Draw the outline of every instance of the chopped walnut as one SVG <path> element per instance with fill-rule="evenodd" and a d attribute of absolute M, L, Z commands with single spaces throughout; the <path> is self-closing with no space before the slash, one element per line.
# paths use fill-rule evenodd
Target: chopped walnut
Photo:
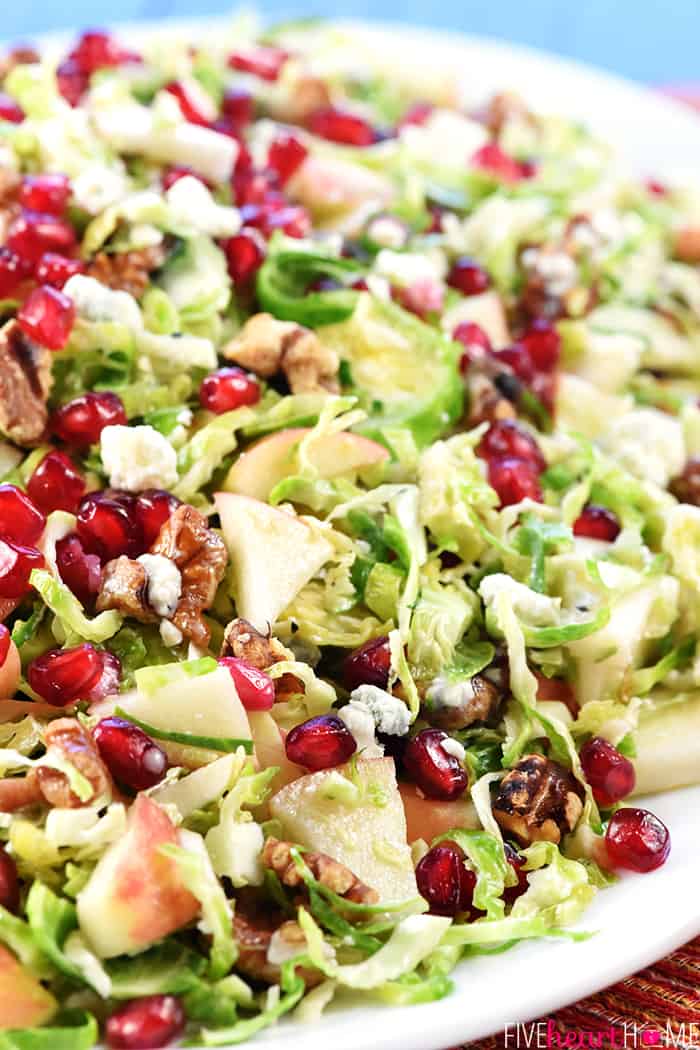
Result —
<path fill-rule="evenodd" d="M 44 798 L 36 771 L 32 770 L 25 776 L 6 777 L 0 780 L 0 813 L 10 813 L 23 808 L 43 802 Z"/>
<path fill-rule="evenodd" d="M 464 729 L 477 722 L 487 722 L 497 713 L 504 695 L 496 685 L 481 675 L 475 675 L 471 680 L 452 684 L 447 680 L 439 678 L 434 680 L 426 690 L 427 708 L 426 716 L 431 725 L 447 731 Z"/>
<path fill-rule="evenodd" d="M 246 619 L 236 618 L 228 624 L 225 630 L 221 651 L 221 656 L 232 656 L 242 660 L 259 670 L 266 670 L 276 663 L 294 659 L 294 654 L 289 651 L 275 638 L 270 634 L 266 635 L 258 631 Z M 274 680 L 276 701 L 282 701 L 293 695 L 305 692 L 303 682 L 294 675 L 287 673 Z"/>
<path fill-rule="evenodd" d="M 681 474 L 672 479 L 668 486 L 671 493 L 681 502 L 700 507 L 700 457 L 691 457 L 686 463 Z"/>
<path fill-rule="evenodd" d="M 19 444 L 26 446 L 38 445 L 42 440 L 48 420 L 47 399 L 52 383 L 50 350 L 33 343 L 25 336 L 16 320 L 11 320 L 0 331 L 0 432 Z"/>
<path fill-rule="evenodd" d="M 269 114 L 277 121 L 285 123 L 305 125 L 307 119 L 314 111 L 331 105 L 332 100 L 329 86 L 325 80 L 307 71 L 303 71 L 294 82 L 293 90 L 279 94 L 269 101 Z"/>
<path fill-rule="evenodd" d="M 319 882 L 333 892 L 351 902 L 365 904 L 376 904 L 379 900 L 379 893 L 359 880 L 350 869 L 322 853 L 312 852 L 303 852 L 303 860 L 314 876 Z M 273 837 L 266 839 L 262 855 L 262 863 L 276 873 L 282 884 L 290 888 L 304 887 L 303 878 L 296 865 L 291 853 L 292 843 L 278 840 Z"/>
<path fill-rule="evenodd" d="M 302 952 L 306 944 L 306 938 L 299 924 L 295 920 L 282 921 L 277 917 L 259 914 L 253 915 L 237 910 L 234 916 L 234 935 L 237 941 L 239 951 L 235 966 L 238 970 L 254 980 L 269 984 L 279 983 L 281 973 L 279 964 L 268 960 L 268 953 L 274 936 L 290 947 L 290 956 L 296 947 Z M 296 972 L 303 978 L 307 987 L 312 987 L 320 982 L 324 976 L 317 971 L 298 967 Z"/>
<path fill-rule="evenodd" d="M 46 748 L 57 751 L 89 781 L 93 789 L 92 795 L 87 800 L 81 800 L 71 791 L 66 774 L 46 766 L 38 766 L 36 771 L 41 791 L 48 804 L 61 808 L 76 808 L 94 803 L 97 798 L 111 798 L 113 794 L 113 785 L 110 774 L 101 759 L 91 735 L 85 730 L 76 718 L 59 718 L 47 725 L 43 734 Z"/>
<path fill-rule="evenodd" d="M 572 774 L 562 766 L 537 753 L 522 757 L 514 768 L 508 772 L 501 783 L 493 808 L 494 817 L 504 831 L 516 837 L 521 844 L 526 845 L 535 841 L 547 841 L 558 844 L 563 835 L 573 831 L 583 811 L 583 788 Z"/>
<path fill-rule="evenodd" d="M 128 292 L 137 299 L 141 298 L 149 286 L 151 273 L 162 266 L 167 256 L 167 250 L 162 244 L 137 250 L 111 254 L 99 251 L 87 265 L 86 273 L 112 289 Z"/>
<path fill-rule="evenodd" d="M 101 588 L 97 599 L 96 608 L 98 612 L 115 609 L 126 616 L 130 616 L 142 622 L 157 622 L 158 618 L 147 604 L 147 572 L 142 564 L 125 556 L 121 556 L 116 559 L 109 561 L 102 570 Z"/>
<path fill-rule="evenodd" d="M 339 360 L 335 352 L 323 346 L 314 332 L 294 322 L 279 321 L 267 313 L 259 313 L 250 318 L 236 337 L 223 348 L 223 356 L 267 379 L 281 370 L 285 375 L 292 393 L 316 392 L 323 390 L 334 393 L 339 390 L 337 375 L 339 367 Z"/>
<path fill-rule="evenodd" d="M 675 234 L 673 250 L 675 258 L 687 263 L 700 263 L 700 226 L 690 226 L 678 229 Z"/>
<path fill-rule="evenodd" d="M 511 371 L 505 365 L 502 372 L 511 382 L 507 389 L 508 397 L 496 384 L 496 377 L 491 377 L 470 369 L 466 380 L 467 402 L 467 426 L 469 430 L 485 421 L 491 423 L 499 420 L 516 418 L 517 414 L 514 402 L 518 399 L 521 388 L 520 383 Z"/>
<path fill-rule="evenodd" d="M 488 128 L 496 138 L 500 135 L 508 123 L 516 120 L 536 126 L 537 121 L 520 96 L 512 92 L 499 92 L 492 97 L 485 106 L 474 113 L 474 117 Z"/>

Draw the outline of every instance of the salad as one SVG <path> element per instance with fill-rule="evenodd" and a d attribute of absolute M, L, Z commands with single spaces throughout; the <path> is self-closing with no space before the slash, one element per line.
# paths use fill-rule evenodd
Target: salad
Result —
<path fill-rule="evenodd" d="M 595 894 L 626 871 L 652 872 L 669 856 L 670 831 L 633 796 L 700 780 L 700 196 L 619 170 L 612 152 L 576 123 L 531 112 L 516 95 L 465 101 L 453 75 L 402 69 L 336 26 L 307 21 L 264 30 L 244 17 L 202 42 L 157 36 L 136 53 L 108 32 L 88 31 L 62 51 L 8 50 L 0 66 L 0 1049 L 19 1050 L 163 1047 L 185 1036 L 208 1047 L 241 1044 L 288 1013 L 300 1024 L 357 997 L 403 1006 L 448 997 L 457 963 L 531 938 L 588 936 L 579 921 Z"/>

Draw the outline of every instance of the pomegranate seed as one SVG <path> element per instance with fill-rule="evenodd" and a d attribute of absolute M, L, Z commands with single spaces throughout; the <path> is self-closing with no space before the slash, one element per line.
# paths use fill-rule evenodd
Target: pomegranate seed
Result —
<path fill-rule="evenodd" d="M 117 656 L 108 651 L 99 651 L 102 663 L 102 670 L 98 680 L 84 699 L 94 702 L 101 700 L 108 696 L 118 693 L 121 677 L 121 662 Z"/>
<path fill-rule="evenodd" d="M 233 680 L 240 699 L 246 710 L 269 710 L 273 706 L 275 699 L 275 690 L 273 681 L 267 674 L 241 659 L 233 657 L 221 657 L 218 662 L 228 670 Z"/>
<path fill-rule="evenodd" d="M 77 259 L 68 258 L 54 253 L 48 252 L 43 255 L 36 267 L 35 274 L 37 281 L 41 284 L 50 286 L 61 290 L 69 279 L 76 274 L 83 274 L 86 268 L 84 263 Z"/>
<path fill-rule="evenodd" d="M 465 857 L 463 851 L 453 843 L 445 842 L 433 847 L 425 854 L 416 867 L 415 873 L 420 895 L 429 903 L 429 914 L 454 917 L 458 914 L 470 910 L 477 878 L 474 872 L 465 866 Z"/>
<path fill-rule="evenodd" d="M 11 913 L 15 914 L 19 912 L 20 898 L 19 878 L 15 861 L 0 845 L 0 907 L 4 908 Z"/>
<path fill-rule="evenodd" d="M 357 747 L 355 739 L 343 721 L 335 715 L 320 715 L 294 727 L 288 734 L 285 741 L 286 754 L 289 760 L 312 771 L 316 771 L 339 765 L 347 761 L 355 752 Z"/>
<path fill-rule="evenodd" d="M 176 182 L 185 177 L 193 177 L 209 188 L 210 184 L 201 176 L 186 165 L 168 167 L 163 173 L 161 177 L 161 184 L 164 191 L 170 189 Z"/>
<path fill-rule="evenodd" d="M 379 636 L 369 641 L 349 654 L 344 660 L 342 674 L 344 686 L 350 691 L 363 684 L 370 684 L 383 688 L 387 688 L 391 663 L 391 656 L 389 640 L 387 636 Z"/>
<path fill-rule="evenodd" d="M 671 844 L 669 831 L 662 821 L 652 813 L 642 808 L 621 808 L 610 818 L 605 837 L 605 845 L 609 860 L 614 868 L 622 868 L 638 872 L 648 872 L 659 868 L 666 860 L 670 852 Z"/>
<path fill-rule="evenodd" d="M 494 352 L 494 357 L 508 366 L 520 380 L 527 385 L 531 384 L 535 377 L 535 371 L 529 355 L 525 347 L 517 343 Z"/>
<path fill-rule="evenodd" d="M 644 185 L 648 192 L 653 196 L 664 197 L 668 195 L 668 187 L 661 181 L 655 178 L 651 177 L 646 179 Z"/>
<path fill-rule="evenodd" d="M 223 246 L 226 256 L 229 275 L 235 286 L 239 288 L 250 283 L 265 259 L 265 242 L 259 231 L 252 228 L 244 228 L 236 235 L 224 242 Z"/>
<path fill-rule="evenodd" d="M 545 468 L 546 463 L 543 455 L 536 441 L 528 431 L 519 423 L 509 418 L 491 423 L 476 449 L 477 454 L 487 460 L 509 458 L 524 460 L 532 464 L 540 474 Z"/>
<path fill-rule="evenodd" d="M 235 128 L 239 129 L 252 122 L 254 115 L 254 102 L 252 94 L 247 90 L 240 88 L 229 88 L 224 93 L 221 106 L 223 116 L 227 118 Z"/>
<path fill-rule="evenodd" d="M 69 178 L 62 174 L 43 174 L 41 175 L 28 175 L 23 178 L 19 194 L 19 201 L 22 207 L 31 211 L 59 216 L 63 216 L 71 195 L 71 188 Z"/>
<path fill-rule="evenodd" d="M 426 797 L 446 801 L 454 800 L 463 794 L 468 785 L 468 777 L 464 768 L 457 758 L 444 749 L 443 744 L 449 738 L 447 733 L 437 729 L 425 729 L 409 740 L 404 755 L 404 765 L 406 770 Z"/>
<path fill-rule="evenodd" d="M 199 398 L 202 407 L 218 415 L 242 406 L 256 404 L 261 397 L 260 386 L 256 378 L 236 366 L 221 368 L 205 377 L 200 385 Z"/>
<path fill-rule="evenodd" d="M 465 374 L 470 365 L 481 359 L 485 353 L 489 354 L 492 350 L 492 344 L 490 338 L 480 325 L 473 322 L 460 322 L 452 332 L 452 339 L 460 343 L 465 347 L 465 351 L 460 360 L 460 371 Z"/>
<path fill-rule="evenodd" d="M 106 426 L 117 425 L 126 425 L 128 421 L 123 402 L 114 392 L 88 392 L 60 406 L 53 414 L 51 421 L 51 427 L 54 434 L 67 444 L 79 448 L 86 448 L 99 442 L 101 433 Z"/>
<path fill-rule="evenodd" d="M 543 501 L 542 493 L 538 477 L 539 472 L 532 462 L 520 459 L 508 458 L 488 460 L 488 482 L 497 493 L 502 507 L 515 504 L 526 498 L 539 502 Z"/>
<path fill-rule="evenodd" d="M 7 246 L 20 257 L 23 263 L 34 268 L 46 252 L 55 252 L 61 254 L 70 254 L 76 246 L 76 235 L 71 225 L 63 218 L 53 215 L 25 210 L 11 224 L 7 239 Z"/>
<path fill-rule="evenodd" d="M 595 800 L 602 806 L 608 808 L 633 792 L 636 780 L 634 767 L 631 761 L 623 755 L 611 744 L 603 738 L 595 737 L 588 741 L 581 750 L 580 757 L 583 771 L 592 790 Z"/>
<path fill-rule="evenodd" d="M 276 204 L 281 208 L 287 201 L 282 194 L 278 192 L 278 177 L 276 172 L 271 169 L 259 171 L 246 167 L 234 176 L 234 185 L 236 202 L 241 206 L 248 205 Z"/>
<path fill-rule="evenodd" d="M 426 319 L 429 314 L 441 311 L 444 304 L 444 289 L 439 283 L 429 278 L 416 280 L 406 288 L 392 288 L 392 295 L 403 307 L 422 319 Z"/>
<path fill-rule="evenodd" d="M 68 58 L 59 64 L 56 71 L 58 89 L 62 97 L 74 108 L 78 105 L 89 84 L 89 76 L 82 71 L 78 63 L 73 58 Z"/>
<path fill-rule="evenodd" d="M 561 353 L 561 338 L 555 326 L 545 319 L 536 319 L 519 341 L 526 351 L 536 369 L 545 372 L 551 372 L 557 367 Z"/>
<path fill-rule="evenodd" d="M 570 683 L 560 678 L 549 678 L 539 672 L 533 671 L 534 675 L 537 680 L 537 700 L 547 702 L 559 702 L 564 704 L 575 719 L 578 715 L 580 708 L 573 689 Z"/>
<path fill-rule="evenodd" d="M 56 562 L 60 577 L 84 607 L 91 607 L 99 591 L 101 584 L 101 564 L 98 556 L 86 552 L 77 534 L 71 534 L 56 542 Z"/>
<path fill-rule="evenodd" d="M 90 30 L 82 33 L 68 58 L 73 61 L 83 74 L 89 76 L 101 68 L 115 67 L 131 61 L 140 61 L 140 56 L 136 53 L 122 47 L 109 32 L 101 30 Z"/>
<path fill-rule="evenodd" d="M 611 542 L 615 540 L 621 531 L 621 527 L 616 515 L 605 507 L 594 504 L 588 504 L 573 524 L 573 532 L 575 536 L 584 537 Z"/>
<path fill-rule="evenodd" d="M 270 237 L 276 230 L 280 230 L 289 236 L 300 238 L 307 236 L 311 229 L 311 221 L 308 212 L 300 206 L 286 205 L 280 205 L 279 201 L 268 199 L 267 203 L 262 205 L 244 205 L 241 209 L 241 216 L 245 224 L 260 230 L 265 237 Z"/>
<path fill-rule="evenodd" d="M 0 247 L 0 300 L 12 298 L 26 275 L 21 259 L 16 253 L 5 247 Z"/>
<path fill-rule="evenodd" d="M 11 484 L 0 484 L 0 536 L 11 541 L 22 544 L 34 545 L 43 531 L 45 524 L 45 516 L 22 490 Z"/>
<path fill-rule="evenodd" d="M 10 123 L 19 124 L 24 120 L 24 113 L 22 109 L 14 99 L 4 92 L 0 92 L 0 121 L 5 121 Z"/>
<path fill-rule="evenodd" d="M 43 557 L 37 549 L 30 545 L 22 545 L 10 541 L 0 540 L 0 597 L 16 599 L 22 597 L 30 589 L 29 578 L 33 569 L 43 568 L 44 563 Z"/>
<path fill-rule="evenodd" d="M 61 707 L 71 704 L 80 699 L 86 700 L 91 698 L 90 693 L 99 683 L 104 670 L 103 653 L 88 642 L 71 648 L 49 650 L 33 660 L 28 666 L 27 673 L 29 684 L 47 703 Z"/>
<path fill-rule="evenodd" d="M 155 741 L 139 728 L 126 720 L 115 716 L 102 719 L 92 732 L 101 756 L 115 780 L 134 791 L 146 790 L 161 781 L 168 767 L 168 760 L 165 752 Z"/>
<path fill-rule="evenodd" d="M 148 550 L 157 538 L 162 527 L 181 503 L 178 498 L 165 490 L 155 489 L 150 489 L 140 492 L 134 501 L 134 513 L 142 538 L 142 545 L 144 549 Z"/>
<path fill-rule="evenodd" d="M 285 184 L 299 168 L 307 156 L 308 151 L 296 134 L 284 131 L 277 135 L 270 145 L 268 155 L 268 165 L 277 173 L 281 185 Z"/>
<path fill-rule="evenodd" d="M 492 142 L 485 145 L 475 152 L 471 159 L 472 166 L 486 171 L 497 178 L 507 182 L 516 182 L 534 173 L 530 164 L 526 168 L 508 154 L 497 144 Z"/>
<path fill-rule="evenodd" d="M 183 1034 L 186 1024 L 186 1015 L 179 998 L 172 995 L 152 995 L 139 999 L 133 1000 L 123 1006 L 108 1018 L 105 1025 L 105 1037 L 107 1046 L 112 1050 L 153 1050 L 167 1046 Z"/>
<path fill-rule="evenodd" d="M 398 128 L 402 128 L 409 125 L 415 125 L 422 126 L 427 122 L 434 110 L 433 104 L 428 102 L 417 102 L 410 106 L 410 107 L 398 122 Z"/>
<path fill-rule="evenodd" d="M 10 631 L 4 624 L 0 624 L 0 668 L 3 666 L 6 660 L 10 649 L 11 637 Z"/>
<path fill-rule="evenodd" d="M 29 296 L 18 312 L 17 319 L 22 330 L 30 339 L 51 350 L 59 350 L 64 348 L 69 340 L 75 319 L 75 306 L 72 300 L 56 289 L 49 286 L 40 286 L 31 292 Z"/>
<path fill-rule="evenodd" d="M 74 513 L 85 492 L 86 484 L 83 475 L 78 471 L 73 462 L 65 453 L 53 449 L 40 462 L 28 481 L 27 488 L 28 494 L 37 506 L 46 514 L 54 510 L 61 510 Z"/>
<path fill-rule="evenodd" d="M 276 81 L 282 68 L 290 53 L 279 48 L 259 46 L 247 52 L 237 51 L 230 55 L 227 63 L 230 67 L 242 72 L 250 73 L 268 81 Z"/>
<path fill-rule="evenodd" d="M 512 867 L 516 874 L 518 881 L 516 885 L 504 888 L 503 898 L 506 903 L 512 903 L 529 888 L 527 874 L 523 869 L 525 862 L 525 858 L 512 846 L 506 841 L 504 841 L 504 849 L 507 863 Z"/>
<path fill-rule="evenodd" d="M 190 91 L 181 82 L 173 81 L 165 86 L 164 90 L 173 96 L 177 101 L 180 109 L 186 121 L 197 125 L 206 126 L 209 124 L 209 117 L 198 106 Z"/>
<path fill-rule="evenodd" d="M 490 287 L 491 281 L 488 272 L 474 260 L 466 256 L 462 256 L 455 260 L 452 265 L 447 278 L 447 283 L 465 296 L 477 295 L 485 291 Z"/>
<path fill-rule="evenodd" d="M 334 107 L 324 107 L 313 112 L 308 119 L 307 128 L 314 134 L 325 139 L 342 144 L 361 147 L 370 145 L 376 141 L 377 137 L 375 130 L 363 116 Z"/>
<path fill-rule="evenodd" d="M 134 556 L 138 554 L 142 545 L 142 539 L 139 526 L 133 515 L 133 500 L 117 499 L 103 493 L 93 492 L 85 496 L 78 507 L 77 520 L 77 533 L 85 549 L 90 553 L 97 554 L 104 563 L 123 554 Z"/>

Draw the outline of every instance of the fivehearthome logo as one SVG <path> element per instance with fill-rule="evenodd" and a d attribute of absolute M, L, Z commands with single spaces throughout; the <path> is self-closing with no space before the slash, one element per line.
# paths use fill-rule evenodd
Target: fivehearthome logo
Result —
<path fill-rule="evenodd" d="M 507 1024 L 504 1030 L 503 1037 L 504 1050 L 641 1050 L 645 1048 L 674 1048 L 678 1050 L 700 1050 L 700 1016 L 696 1022 L 676 1022 L 669 1019 L 661 1026 L 648 1023 L 624 1022 L 619 1024 L 590 1028 L 564 1026 L 551 1019 L 525 1024 Z"/>

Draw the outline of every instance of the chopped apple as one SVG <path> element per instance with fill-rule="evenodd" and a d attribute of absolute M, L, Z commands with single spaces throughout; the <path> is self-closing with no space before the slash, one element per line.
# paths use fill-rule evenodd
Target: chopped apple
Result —
<path fill-rule="evenodd" d="M 414 784 L 400 783 L 399 788 L 404 808 L 407 827 L 407 835 L 409 843 L 422 839 L 429 843 L 437 837 L 455 828 L 475 829 L 481 827 L 473 803 L 468 799 L 445 802 L 420 797 Z"/>
<path fill-rule="evenodd" d="M 19 653 L 17 647 L 10 638 L 8 650 L 3 663 L 0 667 L 0 698 L 13 697 L 18 687 L 21 675 L 21 666 Z"/>
<path fill-rule="evenodd" d="M 389 202 L 394 194 L 392 184 L 386 177 L 357 164 L 330 156 L 313 154 L 308 156 L 287 184 L 286 189 L 291 198 L 306 206 L 317 220 L 322 221 L 351 212 L 370 201 L 378 209 Z"/>
<path fill-rule="evenodd" d="M 307 848 L 322 852 L 348 867 L 358 878 L 378 892 L 382 901 L 396 901 L 416 896 L 417 889 L 410 849 L 407 842 L 405 816 L 397 785 L 393 758 L 358 760 L 352 777 L 348 766 L 306 775 L 283 787 L 270 801 L 270 815 L 281 822 L 285 836 Z"/>
<path fill-rule="evenodd" d="M 695 696 L 687 700 L 642 713 L 639 725 L 633 736 L 636 754 L 632 761 L 635 767 L 636 783 L 634 794 L 638 795 L 667 790 L 697 783 L 700 766 L 700 696 Z"/>
<path fill-rule="evenodd" d="M 510 338 L 506 316 L 502 301 L 497 292 L 491 290 L 478 295 L 470 296 L 462 299 L 444 313 L 441 324 L 444 330 L 451 334 L 460 323 L 470 322 L 478 324 L 486 334 L 495 348 L 506 346 L 509 342 Z"/>
<path fill-rule="evenodd" d="M 7 948 L 0 944 L 0 1031 L 18 1028 L 32 1028 L 45 1024 L 57 1010 L 57 1002 L 47 989 L 27 970 Z"/>
<path fill-rule="evenodd" d="M 110 846 L 98 863 L 88 882 L 77 898 L 77 910 L 80 927 L 89 944 L 98 956 L 106 958 L 139 952 L 190 922 L 199 914 L 200 904 L 184 885 L 175 862 L 160 853 L 159 848 L 166 843 L 178 844 L 177 829 L 164 809 L 146 795 L 138 795 L 130 809 L 126 834 Z"/>
<path fill-rule="evenodd" d="M 265 769 L 274 766 L 279 767 L 279 771 L 271 783 L 271 790 L 274 792 L 304 775 L 304 769 L 289 761 L 286 754 L 284 743 L 284 734 L 268 711 L 249 712 L 249 717 L 254 743 L 256 756 L 261 769 Z"/>
<path fill-rule="evenodd" d="M 289 428 L 262 438 L 241 455 L 230 469 L 223 486 L 226 491 L 240 494 L 264 501 L 278 482 L 291 475 L 298 473 L 297 449 L 301 440 L 312 431 L 308 428 Z M 387 460 L 389 456 L 388 450 L 373 440 L 348 431 L 328 435 L 321 443 L 315 443 L 309 451 L 309 459 L 322 478 L 329 479 L 347 474 L 352 474 Z"/>
<path fill-rule="evenodd" d="M 229 493 L 216 493 L 215 501 L 221 520 L 225 540 L 233 566 L 234 580 L 234 596 L 238 615 L 249 621 L 259 631 L 267 631 L 306 583 L 313 578 L 332 554 L 331 544 L 301 520 L 288 513 L 246 496 Z"/>

